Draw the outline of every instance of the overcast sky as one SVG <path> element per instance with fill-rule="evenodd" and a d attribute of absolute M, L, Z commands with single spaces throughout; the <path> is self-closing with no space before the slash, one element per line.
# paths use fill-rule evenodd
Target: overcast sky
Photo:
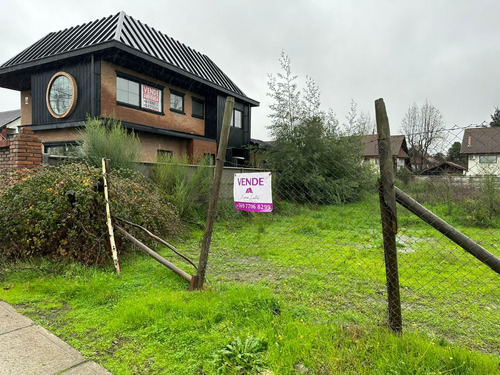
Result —
<path fill-rule="evenodd" d="M 290 57 L 293 71 L 303 82 L 306 75 L 312 77 L 321 89 L 323 107 L 333 109 L 341 123 L 345 121 L 352 100 L 357 102 L 359 111 L 369 112 L 374 119 L 374 100 L 384 98 L 393 134 L 399 133 L 401 121 L 409 106 L 414 102 L 420 105 L 427 99 L 442 112 L 446 127 L 465 126 L 490 121 L 490 116 L 500 104 L 500 27 L 498 23 L 500 0 L 421 0 L 417 1 L 367 0 L 274 0 L 228 1 L 224 0 L 140 1 L 134 0 L 102 1 L 11 1 L 1 0 L 0 27 L 1 42 L 0 65 L 50 32 L 85 23 L 124 11 L 129 15 L 209 56 L 249 97 L 262 103 L 252 111 L 252 138 L 267 139 L 269 99 L 266 95 L 268 73 L 278 73 L 280 52 L 284 50 Z M 0 111 L 20 108 L 19 93 L 0 88 Z"/>

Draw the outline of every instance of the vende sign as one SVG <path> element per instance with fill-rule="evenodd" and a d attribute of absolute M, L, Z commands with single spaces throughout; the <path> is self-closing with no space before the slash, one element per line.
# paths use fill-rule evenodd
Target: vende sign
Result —
<path fill-rule="evenodd" d="M 158 112 L 161 112 L 161 90 L 143 84 L 142 86 L 141 107 L 147 109 Z"/>
<path fill-rule="evenodd" d="M 271 177 L 271 172 L 265 172 L 261 173 L 236 173 L 234 176 L 234 186 L 233 191 L 235 208 L 239 210 L 258 212 L 269 212 L 273 211 Z"/>

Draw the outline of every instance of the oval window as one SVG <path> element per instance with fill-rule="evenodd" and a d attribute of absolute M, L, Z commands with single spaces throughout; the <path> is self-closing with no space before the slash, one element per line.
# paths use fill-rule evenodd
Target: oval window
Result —
<path fill-rule="evenodd" d="M 58 72 L 50 80 L 47 90 L 47 106 L 52 116 L 56 118 L 63 118 L 68 116 L 73 110 L 76 104 L 77 98 L 77 91 L 76 82 L 72 76 L 64 72 Z"/>

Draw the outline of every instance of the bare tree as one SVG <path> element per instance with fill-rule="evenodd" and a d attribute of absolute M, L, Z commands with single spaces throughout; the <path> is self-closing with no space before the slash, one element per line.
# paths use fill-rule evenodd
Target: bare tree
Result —
<path fill-rule="evenodd" d="M 436 108 L 430 102 L 426 100 L 425 104 L 420 107 L 415 103 L 409 108 L 402 121 L 402 125 L 400 131 L 405 134 L 407 142 L 409 147 L 411 163 L 417 173 L 420 173 L 426 166 L 426 161 L 430 149 L 433 144 L 442 137 L 442 131 L 444 128 L 444 123 L 441 112 Z"/>

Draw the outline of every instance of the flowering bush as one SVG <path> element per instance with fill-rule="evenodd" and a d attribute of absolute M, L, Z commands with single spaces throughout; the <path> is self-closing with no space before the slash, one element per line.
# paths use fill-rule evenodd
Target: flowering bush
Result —
<path fill-rule="evenodd" d="M 80 164 L 71 164 L 58 167 L 47 167 L 36 170 L 27 170 L 4 172 L 0 177 L 0 257 L 17 258 L 21 259 L 35 256 L 62 257 L 88 264 L 101 264 L 110 261 L 102 178 L 100 170 Z M 180 221 L 171 206 L 162 200 L 155 186 L 143 177 L 129 172 L 129 177 L 110 176 L 110 197 L 112 214 L 143 225 L 152 231 L 167 237 L 179 232 Z M 125 249 L 118 236 L 119 251 Z"/>

